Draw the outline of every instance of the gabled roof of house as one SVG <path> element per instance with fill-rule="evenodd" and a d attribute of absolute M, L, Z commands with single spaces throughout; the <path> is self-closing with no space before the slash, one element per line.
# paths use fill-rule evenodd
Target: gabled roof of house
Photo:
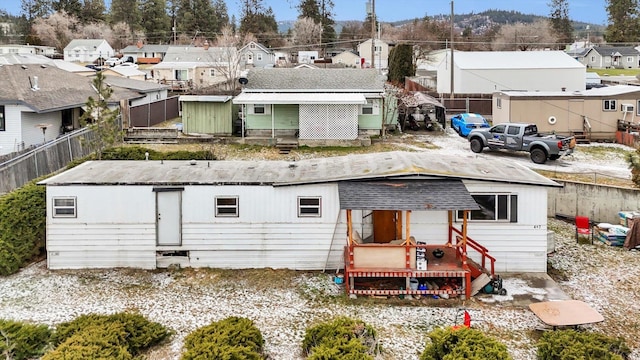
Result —
<path fill-rule="evenodd" d="M 565 69 L 577 69 L 586 67 L 563 51 L 475 51 L 471 52 L 462 51 L 455 52 L 454 61 L 457 66 L 462 69 Z"/>
<path fill-rule="evenodd" d="M 639 51 L 632 47 L 626 47 L 604 46 L 598 46 L 591 49 L 596 52 L 602 56 L 611 56 L 617 54 L 624 56 L 635 56 L 639 55 Z"/>
<path fill-rule="evenodd" d="M 169 88 L 170 86 L 148 81 L 133 79 L 117 76 L 106 75 L 105 78 L 106 83 L 112 86 L 131 90 L 140 93 L 144 93 L 163 90 Z"/>
<path fill-rule="evenodd" d="M 431 179 L 457 179 L 559 187 L 560 185 L 522 165 L 499 159 L 488 161 L 471 154 L 464 156 L 425 152 L 409 152 L 396 151 L 381 153 L 355 154 L 336 157 L 305 159 L 297 161 L 273 161 L 265 160 L 243 161 L 90 161 L 40 182 L 39 184 L 56 185 L 147 185 L 170 186 L 199 185 L 238 185 L 283 186 L 358 180 L 414 178 Z"/>
<path fill-rule="evenodd" d="M 3 81 L 4 86 L 0 87 L 0 104 L 7 105 L 24 105 L 36 112 L 41 113 L 77 107 L 85 104 L 89 96 L 96 97 L 96 93 L 92 86 L 92 78 L 68 72 L 55 67 L 42 64 L 43 65 L 6 65 L 0 66 L 0 77 Z M 122 99 L 134 99 L 143 96 L 136 92 L 121 88 L 114 88 L 110 101 L 114 103 Z"/>
<path fill-rule="evenodd" d="M 250 41 L 250 42 L 241 48 L 240 48 L 239 52 L 243 52 L 246 50 L 250 49 L 250 47 L 253 43 L 253 45 L 261 50 L 266 53 L 272 53 L 272 51 L 259 43 L 258 43 L 254 41 Z"/>
<path fill-rule="evenodd" d="M 140 48 L 136 45 L 129 45 L 124 48 L 121 52 L 124 54 L 129 53 L 142 53 L 147 52 L 147 53 L 151 52 L 156 53 L 165 53 L 171 45 L 161 45 L 145 44 Z"/>
<path fill-rule="evenodd" d="M 230 47 L 210 47 L 206 49 L 204 47 L 186 46 L 170 46 L 161 62 L 152 66 L 153 69 L 189 68 L 204 67 L 211 67 L 220 66 L 226 64 L 237 55 L 237 49 Z"/>
<path fill-rule="evenodd" d="M 81 48 L 87 50 L 92 50 L 104 43 L 107 40 L 101 39 L 75 39 L 70 41 L 68 45 L 64 48 L 64 50 L 68 50 L 76 48 Z"/>
<path fill-rule="evenodd" d="M 244 92 L 257 92 L 261 91 L 270 92 L 352 92 L 356 91 L 365 92 L 382 92 L 384 88 L 384 80 L 378 73 L 377 69 L 310 69 L 272 68 L 266 69 L 257 68 L 249 70 L 247 77 L 248 82 L 245 86 Z"/>
<path fill-rule="evenodd" d="M 108 71 L 106 72 L 112 71 L 116 73 L 121 76 L 127 77 L 136 76 L 143 76 L 147 73 L 131 66 L 115 66 L 104 70 L 102 71 Z"/>
<path fill-rule="evenodd" d="M 52 59 L 42 55 L 28 54 L 4 54 L 0 56 L 0 65 L 38 65 L 42 64 L 50 66 L 54 66 L 65 71 L 77 73 L 92 73 L 92 70 L 74 63 L 58 59 Z"/>
<path fill-rule="evenodd" d="M 588 90 L 571 92 L 567 91 L 533 91 L 529 92 L 523 91 L 503 91 L 499 93 L 511 97 L 531 98 L 550 97 L 565 97 L 569 98 L 576 97 L 582 98 L 589 97 L 595 97 L 597 98 L 617 96 L 636 93 L 640 96 L 640 87 L 629 85 L 615 85 L 613 86 L 609 86 L 598 88 L 593 88 Z"/>

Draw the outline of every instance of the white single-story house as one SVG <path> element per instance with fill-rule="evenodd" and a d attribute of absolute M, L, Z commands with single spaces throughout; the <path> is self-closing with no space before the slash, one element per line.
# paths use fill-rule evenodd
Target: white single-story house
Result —
<path fill-rule="evenodd" d="M 290 161 L 90 161 L 40 182 L 46 186 L 46 236 L 47 266 L 51 269 L 106 268 L 121 267 L 152 269 L 170 266 L 226 268 L 285 268 L 302 270 L 345 269 L 348 277 L 367 276 L 369 268 L 385 268 L 402 276 L 466 277 L 470 271 L 465 260 L 451 272 L 428 265 L 421 270 L 416 263 L 416 247 L 437 245 L 448 251 L 464 249 L 459 255 L 470 261 L 499 272 L 547 272 L 547 189 L 561 186 L 523 166 L 500 160 L 488 161 L 473 156 L 444 156 L 427 152 L 388 152 Z"/>
<path fill-rule="evenodd" d="M 83 108 L 90 96 L 95 98 L 97 94 L 92 85 L 92 78 L 65 71 L 56 67 L 43 64 L 16 64 L 0 66 L 0 78 L 4 80 L 6 86 L 0 87 L 0 155 L 16 152 L 32 146 L 39 145 L 54 139 L 63 133 L 80 127 L 79 118 L 84 112 Z M 121 100 L 133 101 L 144 96 L 137 92 L 118 87 L 114 87 L 109 103 L 110 108 L 118 108 Z"/>
<path fill-rule="evenodd" d="M 564 135 L 574 135 L 591 140 L 615 140 L 619 121 L 630 123 L 637 123 L 640 113 L 640 87 L 629 85 L 616 85 L 575 92 L 549 91 L 532 92 L 506 91 L 494 93 L 492 101 L 493 124 L 512 122 L 524 122 L 536 124 L 540 132 L 551 132 Z"/>
<path fill-rule="evenodd" d="M 574 59 L 563 51 L 475 51 L 471 52 L 455 51 L 453 60 L 454 64 L 453 91 L 458 94 L 491 94 L 497 91 L 582 91 L 586 89 L 585 66 Z M 451 66 L 450 61 L 441 61 L 438 66 L 437 75 L 437 93 L 451 93 Z"/>
<path fill-rule="evenodd" d="M 170 45 L 163 45 L 145 44 L 141 41 L 137 41 L 136 45 L 130 45 L 124 48 L 121 52 L 124 58 L 131 57 L 134 59 L 134 63 L 143 64 L 156 64 L 162 61 Z"/>
<path fill-rule="evenodd" d="M 374 67 L 377 69 L 388 69 L 388 65 L 390 50 L 394 45 L 386 42 L 380 39 L 375 39 L 375 46 L 373 55 L 376 57 L 373 60 Z M 362 63 L 363 67 L 370 68 L 372 63 L 372 41 L 373 40 L 369 39 L 357 45 L 357 50 L 360 57 L 364 59 Z"/>
<path fill-rule="evenodd" d="M 336 55 L 331 58 L 333 64 L 344 64 L 348 67 L 355 67 L 360 68 L 360 56 L 352 51 L 350 50 L 346 50 Z"/>
<path fill-rule="evenodd" d="M 250 69 L 247 75 L 247 83 L 243 86 L 242 93 L 233 99 L 234 104 L 242 105 L 245 130 L 248 136 L 258 136 L 275 138 L 286 136 L 293 137 L 297 134 L 299 140 L 310 146 L 317 142 L 321 145 L 327 144 L 326 141 L 357 141 L 360 134 L 380 135 L 383 127 L 383 105 L 384 82 L 375 69 L 319 69 L 274 68 L 270 69 Z"/>
<path fill-rule="evenodd" d="M 55 47 L 48 46 L 44 46 L 25 44 L 2 44 L 0 47 L 0 54 L 28 54 L 48 56 L 53 56 L 55 53 Z"/>
<path fill-rule="evenodd" d="M 100 58 L 107 59 L 114 56 L 115 51 L 107 41 L 103 39 L 75 39 L 70 41 L 63 51 L 64 60 L 66 61 L 86 63 L 91 63 Z"/>

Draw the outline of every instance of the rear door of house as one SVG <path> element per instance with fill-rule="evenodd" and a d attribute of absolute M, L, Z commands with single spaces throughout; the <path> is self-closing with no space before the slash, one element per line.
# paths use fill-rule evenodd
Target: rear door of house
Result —
<path fill-rule="evenodd" d="M 168 190 L 164 189 L 160 191 L 156 191 L 156 237 L 158 246 L 177 246 L 181 245 L 181 200 L 182 190 Z"/>

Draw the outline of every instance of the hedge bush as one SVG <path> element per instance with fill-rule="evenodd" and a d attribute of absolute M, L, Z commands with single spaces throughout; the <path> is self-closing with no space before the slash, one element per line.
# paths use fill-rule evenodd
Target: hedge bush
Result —
<path fill-rule="evenodd" d="M 182 357 L 183 360 L 204 360 L 209 359 L 232 360 L 258 360 L 266 358 L 262 355 L 264 343 L 264 340 L 260 331 L 251 320 L 239 317 L 229 317 L 196 330 L 188 335 L 185 339 L 184 344 L 185 352 Z"/>
<path fill-rule="evenodd" d="M 429 333 L 429 337 L 431 341 L 420 356 L 420 360 L 483 360 L 487 359 L 500 360 L 511 359 L 506 346 L 494 339 L 486 336 L 479 330 L 464 327 L 456 329 L 450 327 L 448 328 L 438 328 Z"/>
<path fill-rule="evenodd" d="M 323 323 L 307 329 L 303 343 L 303 351 L 308 359 L 319 360 L 341 360 L 358 359 L 362 360 L 373 359 L 376 354 L 380 353 L 381 349 L 376 339 L 376 333 L 373 328 L 362 321 L 344 317 L 340 317 L 329 322 Z"/>
<path fill-rule="evenodd" d="M 5 195 L 0 198 L 0 247 L 0 275 L 8 275 L 16 272 L 36 257 L 44 253 L 46 225 L 46 213 L 45 186 L 39 186 L 33 181 Z"/>
<path fill-rule="evenodd" d="M 131 359 L 141 351 L 159 343 L 168 337 L 171 333 L 162 325 L 148 320 L 141 315 L 129 313 L 119 313 L 111 315 L 99 315 L 95 314 L 83 315 L 69 322 L 59 324 L 52 337 L 52 343 L 57 346 L 55 350 L 45 356 L 42 360 L 81 359 L 85 358 L 100 359 L 120 359 L 124 360 Z M 88 357 L 87 354 L 95 354 Z"/>
<path fill-rule="evenodd" d="M 537 359 L 544 360 L 579 359 L 584 360 L 618 360 L 627 359 L 631 351 L 623 338 L 618 337 L 616 338 L 597 333 L 587 332 L 572 330 L 559 330 L 551 332 L 545 332 L 538 342 L 537 349 Z"/>
<path fill-rule="evenodd" d="M 184 150 L 169 152 L 162 152 L 138 146 L 123 146 L 107 149 L 102 154 L 102 160 L 145 160 L 146 156 L 146 153 L 149 153 L 149 160 L 214 160 L 216 159 L 213 153 L 207 150 L 195 151 L 188 151 Z"/>
<path fill-rule="evenodd" d="M 36 325 L 20 322 L 0 319 L 0 356 L 9 359 L 17 360 L 30 359 L 37 357 L 43 354 L 49 343 L 51 335 L 51 330 L 45 325 Z"/>

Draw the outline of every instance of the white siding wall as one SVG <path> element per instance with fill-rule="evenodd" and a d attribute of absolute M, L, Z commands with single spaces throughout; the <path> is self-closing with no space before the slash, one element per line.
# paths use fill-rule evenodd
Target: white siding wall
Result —
<path fill-rule="evenodd" d="M 62 118 L 60 110 L 50 113 L 40 114 L 29 112 L 22 112 L 22 133 L 21 135 L 26 147 L 33 145 L 38 145 L 48 141 L 56 139 L 60 135 L 60 131 L 62 123 Z M 45 124 L 49 125 L 44 134 L 42 130 L 38 125 Z"/>
<path fill-rule="evenodd" d="M 5 131 L 0 131 L 0 155 L 2 155 L 17 151 L 22 150 L 22 133 L 21 110 L 24 107 L 18 106 L 5 105 Z"/>
<path fill-rule="evenodd" d="M 52 269 L 75 268 L 103 268 L 118 267 L 155 268 L 155 194 L 150 186 L 47 186 L 47 242 L 48 266 Z M 75 196 L 77 204 L 77 218 L 52 218 L 52 198 L 58 196 Z"/>
<path fill-rule="evenodd" d="M 339 210 L 337 184 L 322 184 L 273 188 L 269 186 L 187 186 L 182 194 L 182 246 L 157 247 L 155 232 L 155 194 L 150 186 L 48 186 L 47 191 L 47 247 L 50 268 L 121 267 L 155 268 L 156 251 L 178 250 L 189 251 L 190 265 L 195 267 L 242 268 L 284 268 L 308 270 L 343 268 L 343 248 L 346 244 L 346 214 Z M 500 222 L 469 222 L 469 236 L 489 249 L 489 253 L 496 258 L 496 272 L 546 272 L 546 226 L 547 188 L 522 185 L 498 185 L 494 183 L 466 181 L 465 184 L 471 193 L 509 193 L 518 195 L 518 223 Z M 446 211 L 411 212 L 411 234 L 428 244 L 445 244 L 448 236 Z M 52 196 L 77 196 L 78 217 L 74 219 L 51 218 Z M 322 200 L 322 217 L 298 218 L 297 196 L 320 196 Z M 215 196 L 239 196 L 239 217 L 215 217 Z M 362 219 L 362 211 L 353 211 L 354 229 L 361 231 L 363 237 L 370 235 L 371 224 L 369 218 Z M 470 250 L 470 256 L 477 259 L 476 253 Z"/>

